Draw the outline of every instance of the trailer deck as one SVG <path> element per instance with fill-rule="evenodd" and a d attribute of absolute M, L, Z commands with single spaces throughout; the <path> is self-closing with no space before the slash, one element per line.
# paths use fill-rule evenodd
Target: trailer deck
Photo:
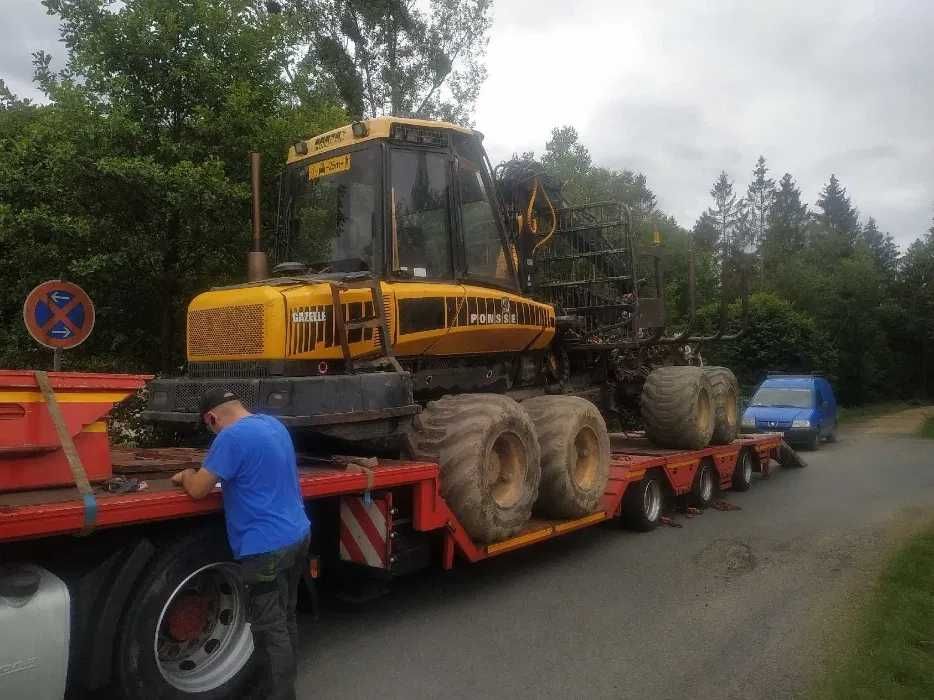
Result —
<path fill-rule="evenodd" d="M 339 467 L 304 456 L 300 458 L 299 483 L 305 500 L 377 494 L 401 488 L 412 488 L 412 527 L 420 532 L 443 531 L 442 566 L 452 568 L 457 554 L 472 563 L 620 516 L 626 489 L 653 470 L 663 476 L 675 497 L 689 492 L 699 465 L 706 459 L 712 460 L 719 475 L 720 486 L 727 489 L 741 450 L 753 450 L 761 473 L 767 476 L 770 460 L 777 458 L 781 435 L 773 434 L 744 436 L 730 444 L 691 451 L 655 449 L 640 435 L 614 434 L 610 478 L 599 511 L 574 520 L 543 520 L 533 518 L 519 534 L 503 541 L 485 545 L 474 542 L 440 496 L 439 468 L 433 463 L 381 460 L 371 467 Z M 145 524 L 218 512 L 223 509 L 221 489 L 196 502 L 169 481 L 173 472 L 200 464 L 205 451 L 193 449 L 118 449 L 112 449 L 110 459 L 116 474 L 145 480 L 145 489 L 116 495 L 99 486 L 94 490 L 97 501 L 96 527 L 103 529 Z M 81 533 L 85 523 L 85 506 L 76 488 L 59 488 L 0 493 L 0 542 Z"/>

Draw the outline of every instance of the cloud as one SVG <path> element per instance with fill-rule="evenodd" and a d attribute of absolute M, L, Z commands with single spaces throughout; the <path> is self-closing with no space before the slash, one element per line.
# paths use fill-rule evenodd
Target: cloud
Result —
<path fill-rule="evenodd" d="M 836 172 L 864 217 L 871 215 L 904 246 L 928 228 L 934 209 L 934 91 L 934 41 L 934 3 L 860 0 L 801 3 L 771 0 L 709 3 L 576 0 L 569 15 L 564 1 L 516 1 L 498 3 L 489 52 L 490 76 L 482 91 L 476 117 L 494 161 L 524 150 L 542 151 L 552 126 L 574 123 L 598 165 L 644 171 L 663 208 L 689 227 L 709 203 L 709 188 L 720 170 L 726 169 L 742 193 L 758 156 L 764 155 L 775 179 L 790 171 L 812 206 L 829 175 Z"/>
<path fill-rule="evenodd" d="M 542 151 L 552 126 L 574 124 L 598 165 L 644 171 L 663 208 L 689 227 L 709 203 L 709 189 L 720 170 L 725 169 L 743 192 L 757 157 L 764 154 L 775 179 L 790 171 L 812 205 L 832 172 L 839 177 L 864 217 L 871 215 L 904 246 L 929 228 L 934 210 L 934 62 L 934 3 L 917 0 L 814 0 L 810 2 L 723 0 L 719 2 L 627 0 L 498 0 L 488 56 L 489 77 L 482 90 L 475 120 L 494 162 L 526 150 Z M 51 52 L 60 66 L 64 56 L 56 21 L 37 0 L 0 0 L 0 74 L 20 96 L 39 97 L 32 83 L 31 53 L 39 48 Z"/>
<path fill-rule="evenodd" d="M 37 0 L 0 0 L 0 76 L 8 85 L 13 92 L 21 97 L 40 98 L 41 94 L 32 83 L 33 70 L 32 63 L 32 53 L 39 50 L 44 50 L 50 53 L 57 59 L 52 65 L 62 65 L 64 56 L 64 47 L 58 43 L 58 19 L 48 15 L 44 6 Z"/>

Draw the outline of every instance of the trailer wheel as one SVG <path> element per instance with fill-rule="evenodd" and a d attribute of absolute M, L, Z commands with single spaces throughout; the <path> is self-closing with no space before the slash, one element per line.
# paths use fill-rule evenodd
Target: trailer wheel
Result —
<path fill-rule="evenodd" d="M 754 465 L 753 461 L 754 457 L 749 449 L 742 449 L 739 454 L 732 477 L 732 489 L 736 491 L 747 491 L 751 486 Z"/>
<path fill-rule="evenodd" d="M 709 458 L 705 458 L 701 462 L 694 479 L 691 492 L 691 500 L 696 507 L 704 508 L 708 507 L 714 499 L 717 492 L 718 478 L 718 474 L 712 462 Z"/>
<path fill-rule="evenodd" d="M 585 516 L 595 511 L 604 493 L 609 476 L 610 444 L 605 422 L 596 406 L 583 398 L 571 396 L 539 396 L 523 401 L 521 405 L 529 414 L 533 422 L 541 448 L 541 481 L 535 509 L 552 518 L 573 518 Z"/>
<path fill-rule="evenodd" d="M 138 593 L 123 615 L 115 664 L 115 676 L 121 697 L 145 700 L 160 698 L 211 700 L 238 696 L 251 675 L 253 664 L 253 641 L 250 626 L 246 619 L 245 596 L 238 565 L 234 562 L 222 527 L 208 526 L 171 543 L 154 560 L 137 587 Z"/>
<path fill-rule="evenodd" d="M 622 516 L 624 525 L 628 528 L 638 531 L 645 532 L 655 529 L 659 523 L 663 510 L 664 496 L 661 482 L 658 476 L 654 474 L 647 474 L 641 481 L 628 488 L 624 497 Z"/>
<path fill-rule="evenodd" d="M 714 409 L 714 427 L 710 442 L 714 444 L 728 444 L 735 440 L 738 433 L 739 423 L 739 392 L 738 383 L 734 374 L 727 367 L 703 367 L 711 387 L 711 396 Z"/>
<path fill-rule="evenodd" d="M 526 524 L 537 496 L 541 477 L 540 447 L 531 418 L 512 398 L 494 394 L 465 394 L 445 397 L 430 403 L 413 421 L 405 436 L 405 443 L 410 457 L 438 462 L 441 470 L 441 495 L 473 539 L 488 543 L 503 539 L 514 534 Z"/>
<path fill-rule="evenodd" d="M 690 366 L 659 367 L 650 373 L 643 386 L 640 402 L 642 416 L 648 438 L 657 445 L 663 447 L 689 449 L 702 449 L 708 445 L 714 428 L 714 414 L 710 382 L 702 368 Z"/>

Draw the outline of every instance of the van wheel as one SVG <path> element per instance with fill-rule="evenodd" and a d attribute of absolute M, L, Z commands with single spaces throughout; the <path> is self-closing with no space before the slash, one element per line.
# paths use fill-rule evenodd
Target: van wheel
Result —
<path fill-rule="evenodd" d="M 663 511 L 664 497 L 661 482 L 657 475 L 652 474 L 644 477 L 641 481 L 627 489 L 624 499 L 622 517 L 623 515 L 623 523 L 627 528 L 644 532 L 654 530 L 659 523 Z"/>
<path fill-rule="evenodd" d="M 833 427 L 827 438 L 828 443 L 833 443 L 837 442 L 838 437 L 837 436 L 838 427 L 838 423 L 835 422 Z"/>
<path fill-rule="evenodd" d="M 691 500 L 695 506 L 702 508 L 706 508 L 711 504 L 715 497 L 717 492 L 718 474 L 711 461 L 706 457 L 701 463 L 694 480 L 691 493 Z"/>
<path fill-rule="evenodd" d="M 115 661 L 115 676 L 120 696 L 136 700 L 163 699 L 210 700 L 239 696 L 252 674 L 254 651 L 251 628 L 246 619 L 245 593 L 238 564 L 234 562 L 222 527 L 207 526 L 166 546 L 143 575 L 135 599 L 131 601 L 122 619 Z"/>

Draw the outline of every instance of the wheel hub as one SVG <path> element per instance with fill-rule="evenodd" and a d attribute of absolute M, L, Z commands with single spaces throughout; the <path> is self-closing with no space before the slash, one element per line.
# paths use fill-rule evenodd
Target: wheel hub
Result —
<path fill-rule="evenodd" d="M 591 487 L 596 479 L 600 458 L 598 438 L 591 427 L 584 427 L 577 434 L 574 441 L 575 457 L 572 473 L 572 477 L 577 486 L 585 490 Z"/>
<path fill-rule="evenodd" d="M 198 638 L 208 625 L 208 618 L 211 601 L 208 597 L 194 593 L 185 593 L 174 601 L 167 615 L 166 621 L 169 635 L 177 642 L 188 642 Z"/>
<path fill-rule="evenodd" d="M 502 508 L 510 508 L 518 502 L 523 493 L 526 465 L 524 459 L 524 451 L 520 440 L 514 433 L 502 433 L 495 441 L 490 452 L 488 460 L 487 477 L 489 481 L 491 494 L 495 502 Z"/>
<path fill-rule="evenodd" d="M 238 566 L 231 562 L 218 562 L 200 568 L 183 580 L 166 600 L 155 629 L 154 648 L 155 659 L 160 672 L 169 685 L 184 693 L 204 693 L 221 686 L 242 670 L 253 654 L 252 632 L 245 613 L 245 597 Z"/>

